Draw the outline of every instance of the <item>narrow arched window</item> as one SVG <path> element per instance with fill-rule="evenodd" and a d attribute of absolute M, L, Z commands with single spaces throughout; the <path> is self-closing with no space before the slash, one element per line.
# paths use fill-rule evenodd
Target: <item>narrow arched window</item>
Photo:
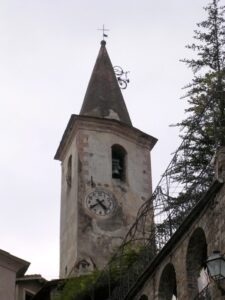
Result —
<path fill-rule="evenodd" d="M 121 146 L 116 144 L 112 146 L 112 178 L 116 179 L 120 179 L 121 181 L 125 181 L 126 179 L 126 150 Z"/>
<path fill-rule="evenodd" d="M 67 166 L 66 177 L 66 181 L 68 186 L 71 187 L 72 181 L 72 155 L 70 155 L 67 162 Z"/>

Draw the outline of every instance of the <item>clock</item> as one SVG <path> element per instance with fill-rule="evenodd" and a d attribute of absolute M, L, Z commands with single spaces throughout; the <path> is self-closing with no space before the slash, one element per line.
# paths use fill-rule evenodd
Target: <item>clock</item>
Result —
<path fill-rule="evenodd" d="M 109 192 L 101 189 L 96 189 L 96 190 L 92 192 L 87 196 L 86 201 L 86 205 L 89 210 L 96 215 L 101 216 L 105 216 L 109 215 L 114 211 L 116 204 L 115 199 L 112 193 Z"/>

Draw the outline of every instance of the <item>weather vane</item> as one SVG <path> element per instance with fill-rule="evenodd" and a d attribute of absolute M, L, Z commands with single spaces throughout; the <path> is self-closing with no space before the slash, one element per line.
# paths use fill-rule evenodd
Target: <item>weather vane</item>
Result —
<path fill-rule="evenodd" d="M 128 75 L 129 71 L 124 72 L 122 68 L 119 66 L 114 66 L 114 71 L 118 81 L 119 85 L 121 89 L 126 89 L 128 84 L 131 81 L 128 78 L 127 73 Z"/>
<path fill-rule="evenodd" d="M 98 29 L 100 32 L 101 30 L 103 35 L 103 39 L 104 41 L 107 36 L 108 38 L 108 35 L 104 33 L 107 31 L 109 31 L 109 29 L 107 29 L 104 27 L 104 23 L 102 29 Z"/>

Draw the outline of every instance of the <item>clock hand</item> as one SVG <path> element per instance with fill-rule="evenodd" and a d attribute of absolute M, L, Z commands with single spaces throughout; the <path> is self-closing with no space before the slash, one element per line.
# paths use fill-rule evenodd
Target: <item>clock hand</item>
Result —
<path fill-rule="evenodd" d="M 96 201 L 97 203 L 90 205 L 90 207 L 91 209 L 97 206 L 98 205 L 102 206 L 104 209 L 107 209 L 105 205 L 101 203 L 105 200 L 104 199 L 102 200 L 96 199 Z"/>
<path fill-rule="evenodd" d="M 100 203 L 96 203 L 90 206 L 91 209 L 98 205 Z"/>
<path fill-rule="evenodd" d="M 107 210 L 107 207 L 102 203 L 104 200 L 105 199 L 101 200 L 97 199 L 96 200 L 101 207 L 105 210 Z"/>

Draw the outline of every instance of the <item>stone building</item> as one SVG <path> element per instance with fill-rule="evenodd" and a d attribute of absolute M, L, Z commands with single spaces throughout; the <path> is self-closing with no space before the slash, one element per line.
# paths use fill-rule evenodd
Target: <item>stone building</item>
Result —
<path fill-rule="evenodd" d="M 0 250 L 0 299 L 5 300 L 15 300 L 16 282 L 16 278 L 24 276 L 25 273 L 29 266 L 28 262 L 21 259 L 12 255 L 6 251 Z"/>
<path fill-rule="evenodd" d="M 96 269 L 102 269 L 108 261 L 113 252 L 120 244 L 130 226 L 134 222 L 138 210 L 145 200 L 152 194 L 150 152 L 156 142 L 155 138 L 133 127 L 111 62 L 106 49 L 106 41 L 101 41 L 101 47 L 89 83 L 79 116 L 72 114 L 54 158 L 62 162 L 60 242 L 60 277 L 62 278 L 73 275 L 86 273 Z M 152 215 L 148 221 L 152 224 Z"/>
<path fill-rule="evenodd" d="M 18 300 L 31 300 L 38 291 L 42 289 L 42 287 L 46 284 L 47 280 L 42 277 L 41 275 L 37 274 L 33 274 L 31 275 L 26 275 L 19 277 L 17 277 L 16 282 L 16 288 L 15 299 Z"/>
<path fill-rule="evenodd" d="M 45 283 L 47 281 L 39 275 L 34 275 L 26 276 L 25 274 L 30 264 L 30 263 L 24 260 L 12 255 L 6 251 L 0 250 L 0 300 L 30 300 L 42 287 Z"/>

